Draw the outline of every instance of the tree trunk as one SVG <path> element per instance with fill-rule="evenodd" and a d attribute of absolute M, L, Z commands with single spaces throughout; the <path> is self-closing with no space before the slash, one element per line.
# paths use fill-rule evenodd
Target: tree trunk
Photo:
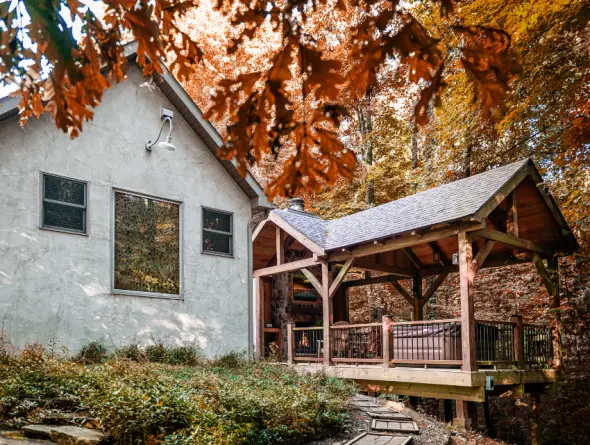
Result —
<path fill-rule="evenodd" d="M 369 167 L 373 165 L 373 143 L 371 137 L 372 129 L 372 117 L 370 107 L 370 100 L 368 99 L 365 107 L 362 103 L 356 107 L 359 129 L 362 140 L 362 155 L 364 163 Z M 372 207 L 376 205 L 375 190 L 375 182 L 373 178 L 366 179 L 367 188 L 365 201 L 367 207 Z"/>

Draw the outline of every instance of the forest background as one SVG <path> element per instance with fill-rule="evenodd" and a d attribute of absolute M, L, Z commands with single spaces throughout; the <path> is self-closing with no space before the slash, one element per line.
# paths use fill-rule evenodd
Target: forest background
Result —
<path fill-rule="evenodd" d="M 340 124 L 339 137 L 356 156 L 358 163 L 350 180 L 344 178 L 313 193 L 303 193 L 307 210 L 324 218 L 336 218 L 525 158 L 532 158 L 541 171 L 581 246 L 579 253 L 560 261 L 565 380 L 553 395 L 544 395 L 541 406 L 543 444 L 590 444 L 590 190 L 590 7 L 586 2 L 543 0 L 527 1 L 473 0 L 461 3 L 460 14 L 465 23 L 482 23 L 505 30 L 512 38 L 512 46 L 520 63 L 520 71 L 511 82 L 505 108 L 486 115 L 478 102 L 476 88 L 464 71 L 451 69 L 441 96 L 441 106 L 434 108 L 426 125 L 417 125 L 413 113 L 419 92 L 409 79 L 408 68 L 399 63 L 399 57 L 391 57 L 378 72 L 376 85 L 371 93 L 350 103 L 348 117 Z M 210 108 L 216 86 L 221 79 L 235 77 L 235 66 L 243 66 L 245 73 L 266 62 L 268 52 L 278 44 L 270 35 L 262 47 L 259 43 L 232 57 L 224 51 L 235 32 L 230 21 L 212 8 L 191 18 L 187 30 L 205 49 L 209 61 L 185 86 L 202 109 Z M 528 321 L 540 322 L 549 319 L 549 296 L 532 263 L 481 271 L 475 286 L 476 316 L 485 319 L 499 319 L 519 312 Z M 387 286 L 375 285 L 361 294 L 351 295 L 351 322 L 370 322 L 387 313 L 399 320 L 411 320 L 411 307 Z M 497 437 L 512 443 L 529 443 L 528 400 L 506 397 L 492 400 L 491 407 Z M 425 309 L 425 319 L 451 318 L 459 315 L 458 277 L 450 276 Z M 449 34 L 453 25 L 434 3 L 417 1 L 410 6 L 413 14 L 432 35 L 439 37 Z M 263 186 L 272 183 L 280 172 L 278 165 L 289 157 L 289 151 L 285 149 L 276 156 L 268 156 L 250 168 Z M 424 408 L 436 412 L 438 405 L 424 401 Z M 220 131 L 224 132 L 226 121 L 215 121 Z M 285 200 L 275 199 L 277 205 L 285 205 Z M 449 47 L 448 59 L 454 57 Z"/>

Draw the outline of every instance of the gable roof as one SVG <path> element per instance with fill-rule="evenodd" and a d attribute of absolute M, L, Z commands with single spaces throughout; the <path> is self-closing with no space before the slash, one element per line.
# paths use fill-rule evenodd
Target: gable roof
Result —
<path fill-rule="evenodd" d="M 539 175 L 531 160 L 526 159 L 397 200 L 334 220 L 325 220 L 310 214 L 290 209 L 271 211 L 272 217 L 279 217 L 316 244 L 325 251 L 335 250 L 389 237 L 403 233 L 427 228 L 437 224 L 447 223 L 468 218 L 482 220 L 502 201 L 496 198 L 504 191 L 509 184 L 515 186 L 528 175 Z M 567 228 L 567 224 L 550 195 L 540 187 L 545 200 L 557 210 L 560 225 Z"/>
<path fill-rule="evenodd" d="M 154 80 L 162 92 L 178 111 L 189 125 L 204 143 L 251 201 L 251 207 L 256 210 L 265 210 L 272 209 L 273 205 L 268 201 L 262 188 L 250 173 L 244 178 L 239 174 L 235 160 L 228 161 L 219 159 L 216 154 L 218 149 L 223 143 L 222 138 L 210 122 L 204 119 L 201 111 L 182 86 L 164 65 L 162 65 L 163 73 L 154 75 Z M 0 122 L 18 114 L 19 97 L 8 96 L 0 99 Z M 125 55 L 130 62 L 135 62 L 137 54 L 137 42 L 131 42 L 125 46 Z"/>

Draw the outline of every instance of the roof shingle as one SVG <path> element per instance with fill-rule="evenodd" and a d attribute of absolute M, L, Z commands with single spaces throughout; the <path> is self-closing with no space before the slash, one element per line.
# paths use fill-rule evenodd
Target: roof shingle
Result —
<path fill-rule="evenodd" d="M 473 215 L 509 180 L 530 160 L 526 159 L 454 182 L 334 220 L 325 220 L 310 214 L 289 209 L 272 211 L 279 217 L 326 251 L 350 246 L 442 223 L 456 220 Z"/>

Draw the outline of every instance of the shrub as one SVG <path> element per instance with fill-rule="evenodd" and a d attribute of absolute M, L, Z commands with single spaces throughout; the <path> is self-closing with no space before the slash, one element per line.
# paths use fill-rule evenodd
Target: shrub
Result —
<path fill-rule="evenodd" d="M 63 410 L 88 410 L 111 434 L 115 443 L 154 442 L 178 445 L 220 444 L 225 445 L 250 444 L 259 445 L 319 435 L 341 428 L 348 419 L 347 400 L 354 390 L 351 383 L 320 374 L 300 375 L 293 370 L 272 364 L 247 362 L 242 354 L 233 353 L 195 366 L 174 366 L 167 364 L 111 359 L 95 365 L 83 361 L 71 362 L 49 358 L 41 347 L 30 348 L 19 357 L 8 357 L 0 368 L 0 420 L 22 423 L 29 420 L 41 410 L 59 400 Z M 166 360 L 195 360 L 196 349 L 171 348 Z"/>
<path fill-rule="evenodd" d="M 136 361 L 138 362 L 147 360 L 146 354 L 143 352 L 137 344 L 133 344 L 116 349 L 113 355 L 114 358 L 119 359 L 126 359 Z"/>
<path fill-rule="evenodd" d="M 89 364 L 93 364 L 100 363 L 104 361 L 108 358 L 108 352 L 106 347 L 102 343 L 98 342 L 90 342 L 89 344 L 84 346 L 79 353 L 77 357 L 77 360 L 83 363 Z"/>
<path fill-rule="evenodd" d="M 155 363 L 165 363 L 167 355 L 167 350 L 165 346 L 161 343 L 155 343 L 157 344 L 147 346 L 145 349 L 145 354 L 148 361 Z"/>
<path fill-rule="evenodd" d="M 171 347 L 167 349 L 166 354 L 166 363 L 173 365 L 183 365 L 192 366 L 197 364 L 202 361 L 201 357 L 200 352 L 196 347 L 192 346 L 183 346 L 179 347 Z"/>

